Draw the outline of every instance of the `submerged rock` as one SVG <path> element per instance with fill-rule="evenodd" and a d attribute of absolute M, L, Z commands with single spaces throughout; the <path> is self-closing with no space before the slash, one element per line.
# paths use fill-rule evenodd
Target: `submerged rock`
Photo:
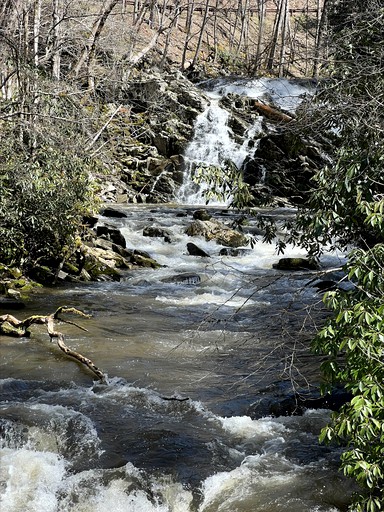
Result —
<path fill-rule="evenodd" d="M 163 228 L 155 226 L 147 226 L 143 228 L 143 236 L 157 238 L 164 238 L 165 242 L 170 242 L 171 240 L 171 233 L 167 230 Z"/>
<path fill-rule="evenodd" d="M 181 273 L 183 274 L 179 274 L 162 279 L 162 282 L 167 283 L 194 285 L 198 284 L 201 282 L 201 278 L 198 274 L 188 273 Z"/>
<path fill-rule="evenodd" d="M 212 216 L 206 209 L 199 209 L 193 212 L 193 219 L 198 220 L 204 221 L 208 221 L 211 220 Z"/>
<path fill-rule="evenodd" d="M 220 250 L 219 255 L 222 256 L 229 256 L 234 257 L 243 256 L 251 253 L 252 251 L 251 249 L 239 248 L 224 248 Z"/>
<path fill-rule="evenodd" d="M 297 258 L 290 257 L 285 258 L 281 258 L 276 264 L 273 264 L 273 268 L 281 270 L 289 270 L 293 271 L 302 270 L 319 270 L 319 265 L 314 261 L 306 258 L 296 257 Z"/>
<path fill-rule="evenodd" d="M 308 409 L 328 409 L 336 411 L 351 399 L 352 395 L 342 387 L 336 387 L 328 394 L 322 395 L 318 389 L 311 392 L 304 391 L 301 393 L 290 393 L 273 396 L 260 396 L 249 408 L 247 413 L 251 418 L 256 419 L 267 416 L 277 417 L 281 416 L 302 415 Z"/>

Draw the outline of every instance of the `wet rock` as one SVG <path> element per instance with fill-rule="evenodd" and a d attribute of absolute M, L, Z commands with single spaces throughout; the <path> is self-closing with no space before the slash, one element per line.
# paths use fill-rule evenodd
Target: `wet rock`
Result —
<path fill-rule="evenodd" d="M 126 242 L 125 238 L 120 231 L 120 230 L 114 227 L 106 225 L 101 225 L 96 227 L 96 235 L 99 237 L 103 237 L 118 245 L 125 248 L 126 246 Z"/>
<path fill-rule="evenodd" d="M 337 284 L 335 281 L 329 280 L 320 280 L 315 283 L 311 286 L 317 288 L 319 292 L 324 292 L 334 290 L 337 288 Z"/>
<path fill-rule="evenodd" d="M 22 301 L 18 299 L 14 299 L 0 296 L 0 311 L 3 310 L 19 310 L 25 308 L 25 303 Z"/>
<path fill-rule="evenodd" d="M 7 291 L 7 295 L 9 298 L 17 301 L 17 300 L 21 299 L 21 292 L 12 288 L 9 288 Z"/>
<path fill-rule="evenodd" d="M 246 159 L 243 166 L 244 179 L 249 185 L 254 186 L 262 184 L 266 191 L 270 190 L 270 195 L 288 199 L 295 204 L 301 204 L 310 190 L 311 178 L 317 170 L 330 162 L 325 150 L 321 149 L 318 143 L 308 137 L 308 139 L 287 130 L 265 134 L 261 137 L 254 155 Z"/>
<path fill-rule="evenodd" d="M 267 416 L 277 417 L 281 416 L 302 415 L 306 409 L 329 409 L 335 411 L 339 410 L 341 406 L 348 402 L 352 398 L 351 394 L 341 387 L 335 387 L 330 394 L 325 395 L 321 395 L 317 389 L 312 392 L 303 391 L 303 393 L 290 393 L 279 396 L 262 396 L 255 401 L 249 408 L 247 413 L 251 418 L 256 419 Z M 272 394 L 274 390 L 271 388 L 270 393 Z"/>
<path fill-rule="evenodd" d="M 193 219 L 198 220 L 205 221 L 209 221 L 212 217 L 210 213 L 205 209 L 200 209 L 193 212 Z"/>
<path fill-rule="evenodd" d="M 83 219 L 83 224 L 88 227 L 91 228 L 92 228 L 97 224 L 98 220 L 99 220 L 97 216 L 84 216 Z"/>
<path fill-rule="evenodd" d="M 119 281 L 123 275 L 118 269 L 118 267 L 129 268 L 123 258 L 114 252 L 97 247 L 91 247 L 84 245 L 81 248 L 82 258 L 83 256 L 82 266 L 79 277 L 80 279 L 85 281 L 92 280 L 98 281 L 111 280 Z"/>
<path fill-rule="evenodd" d="M 185 233 L 190 236 L 203 236 L 207 241 L 214 240 L 219 244 L 230 247 L 238 247 L 247 245 L 248 239 L 246 236 L 238 231 L 232 229 L 219 221 L 212 219 L 208 221 L 203 221 L 195 219 L 188 227 Z"/>
<path fill-rule="evenodd" d="M 53 270 L 47 266 L 35 264 L 33 268 L 27 274 L 35 281 L 44 285 L 52 285 L 55 281 L 55 275 Z"/>
<path fill-rule="evenodd" d="M 167 283 L 194 285 L 198 284 L 201 282 L 201 278 L 198 274 L 188 273 L 181 273 L 183 274 L 179 274 L 162 279 L 162 282 Z"/>
<path fill-rule="evenodd" d="M 202 249 L 200 248 L 195 244 L 190 242 L 188 243 L 187 244 L 187 249 L 189 254 L 195 256 L 205 257 L 209 257 L 211 256 Z"/>
<path fill-rule="evenodd" d="M 145 226 L 143 230 L 143 236 L 149 237 L 160 238 L 164 238 L 165 241 L 170 242 L 171 240 L 171 234 L 168 230 L 155 226 Z"/>
<path fill-rule="evenodd" d="M 273 264 L 273 268 L 280 270 L 288 270 L 292 271 L 305 270 L 319 270 L 319 265 L 315 262 L 309 259 L 305 258 L 298 257 L 296 258 L 288 257 L 286 258 L 282 258 L 275 264 Z"/>
<path fill-rule="evenodd" d="M 118 208 L 112 207 L 105 207 L 100 210 L 100 215 L 105 216 L 103 217 L 118 218 L 125 218 L 127 217 L 127 213 Z"/>
<path fill-rule="evenodd" d="M 154 268 L 158 268 L 162 266 L 152 258 L 150 257 L 145 257 L 140 254 L 136 253 L 135 253 L 131 256 L 130 260 L 133 265 L 136 265 L 142 267 Z"/>
<path fill-rule="evenodd" d="M 224 248 L 220 250 L 219 255 L 222 256 L 229 256 L 234 257 L 243 256 L 251 253 L 252 251 L 251 249 L 239 248 Z"/>
<path fill-rule="evenodd" d="M 140 256 L 144 258 L 151 258 L 150 254 L 145 251 L 140 250 L 136 249 L 132 249 L 122 248 L 122 247 L 115 244 L 112 244 L 112 250 L 119 254 L 125 258 L 129 259 L 133 257 Z"/>

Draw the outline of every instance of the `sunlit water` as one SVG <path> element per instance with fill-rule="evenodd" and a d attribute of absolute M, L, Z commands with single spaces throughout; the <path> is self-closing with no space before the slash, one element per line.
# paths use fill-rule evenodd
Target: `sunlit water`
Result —
<path fill-rule="evenodd" d="M 218 244 L 200 239 L 192 240 L 210 254 L 210 259 L 187 254 L 185 227 L 191 220 L 192 208 L 133 206 L 126 209 L 127 219 L 100 219 L 121 228 L 130 247 L 148 251 L 164 267 L 128 271 L 122 282 L 69 285 L 39 292 L 24 310 L 13 313 L 22 318 L 34 313 L 47 314 L 64 304 L 77 307 L 93 315 L 90 319 L 73 319 L 89 330 L 81 331 L 72 325 L 60 325 L 69 346 L 91 358 L 108 375 L 109 383 L 102 386 L 83 366 L 65 356 L 49 339 L 43 326 L 33 326 L 31 339 L 1 338 L 1 425 L 2 441 L 0 474 L 1 510 L 5 512 L 64 512 L 69 511 L 158 512 L 331 512 L 347 509 L 352 487 L 338 471 L 339 449 L 318 445 L 318 431 L 329 419 L 329 410 L 307 408 L 302 415 L 276 417 L 257 414 L 257 402 L 290 392 L 292 384 L 301 387 L 318 382 L 318 363 L 307 350 L 313 322 L 322 317 L 319 294 L 308 283 L 313 277 L 312 272 L 284 273 L 271 268 L 278 259 L 273 247 L 259 242 L 242 257 L 221 256 Z M 172 242 L 142 236 L 142 229 L 148 224 L 170 229 Z M 216 209 L 211 212 L 218 218 L 229 223 L 235 217 Z M 328 255 L 323 264 L 333 266 L 340 263 L 336 256 Z M 298 367 L 290 364 L 293 349 L 297 349 Z M 196 277 L 183 283 L 185 272 Z M 168 279 L 181 274 L 172 284 Z M 289 215 L 288 210 L 276 214 Z"/>
<path fill-rule="evenodd" d="M 256 79 L 243 78 L 235 79 L 231 78 L 214 80 L 203 83 L 202 87 L 210 101 L 205 111 L 200 114 L 195 121 L 194 134 L 192 139 L 186 148 L 184 156 L 184 179 L 177 198 L 180 203 L 193 205 L 206 203 L 206 191 L 213 186 L 204 180 L 204 171 L 201 178 L 196 179 L 196 172 L 202 164 L 210 166 L 219 167 L 226 161 L 232 162 L 239 171 L 243 164 L 247 157 L 252 157 L 258 146 L 258 138 L 263 131 L 262 122 L 263 118 L 255 113 L 254 117 L 242 137 L 235 136 L 229 122 L 230 112 L 220 104 L 220 100 L 232 94 L 265 102 L 288 113 L 294 113 L 304 99 L 309 97 L 313 94 L 314 88 L 310 82 L 304 83 L 283 79 L 262 78 Z M 224 193 L 224 198 L 217 198 L 216 204 L 229 204 L 231 197 Z M 211 198 L 210 205 L 216 200 Z"/>

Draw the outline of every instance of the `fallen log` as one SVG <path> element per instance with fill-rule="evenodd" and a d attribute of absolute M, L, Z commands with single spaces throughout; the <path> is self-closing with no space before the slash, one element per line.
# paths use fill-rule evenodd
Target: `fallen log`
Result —
<path fill-rule="evenodd" d="M 29 327 L 34 324 L 42 324 L 46 325 L 51 341 L 55 338 L 60 349 L 67 355 L 75 359 L 86 366 L 102 383 L 107 383 L 107 378 L 104 372 L 99 369 L 90 359 L 71 349 L 65 344 L 64 335 L 60 332 L 55 330 L 55 322 L 61 322 L 70 324 L 75 326 L 82 330 L 86 331 L 88 330 L 71 321 L 63 319 L 59 315 L 62 313 L 72 313 L 86 318 L 90 318 L 90 316 L 75 308 L 66 306 L 60 306 L 54 313 L 45 316 L 41 315 L 33 315 L 23 320 L 19 320 L 15 317 L 9 314 L 0 316 L 0 335 L 4 335 L 16 337 L 30 337 Z"/>
<path fill-rule="evenodd" d="M 265 117 L 270 120 L 274 121 L 287 123 L 293 120 L 294 116 L 289 115 L 277 109 L 263 103 L 259 101 L 255 100 L 253 103 L 255 110 L 261 115 Z"/>

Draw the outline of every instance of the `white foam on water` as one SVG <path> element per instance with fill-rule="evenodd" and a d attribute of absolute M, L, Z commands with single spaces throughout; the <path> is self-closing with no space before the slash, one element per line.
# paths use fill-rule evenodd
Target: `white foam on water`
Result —
<path fill-rule="evenodd" d="M 237 307 L 241 307 L 244 303 L 244 298 L 242 297 L 230 296 L 226 299 L 223 294 L 217 295 L 210 293 L 203 293 L 203 294 L 187 296 L 183 298 L 178 297 L 176 298 L 160 296 L 156 297 L 156 300 L 165 304 L 184 306 L 193 305 L 197 305 L 218 304 L 222 306 Z M 257 302 L 250 299 L 251 300 L 247 300 L 247 305 L 253 305 Z"/>
<path fill-rule="evenodd" d="M 0 476 L 1 490 L 1 510 L 5 512 L 56 512 L 58 505 L 57 493 L 61 488 L 66 472 L 66 463 L 57 453 L 35 451 L 23 448 L 18 450 L 3 448 L 1 452 Z"/>
<path fill-rule="evenodd" d="M 79 502 L 71 510 L 78 512 L 104 512 L 108 511 L 119 512 L 169 512 L 169 508 L 165 505 L 152 502 L 144 491 L 138 490 L 127 492 L 129 487 L 126 481 L 122 479 L 112 480 L 107 486 L 97 485 L 93 490 L 96 495 L 83 499 L 80 494 Z"/>
<path fill-rule="evenodd" d="M 219 93 L 216 92 L 216 96 L 225 95 L 231 93 L 246 96 L 255 99 L 262 99 L 266 97 L 271 99 L 274 105 L 288 111 L 294 112 L 303 100 L 304 96 L 313 94 L 314 89 L 301 85 L 296 82 L 285 79 L 279 79 L 261 78 L 256 80 L 242 80 L 227 84 L 219 88 Z"/>
<path fill-rule="evenodd" d="M 250 438 L 267 439 L 287 431 L 286 427 L 282 424 L 267 418 L 265 418 L 254 420 L 247 416 L 232 416 L 234 417 L 220 418 L 223 428 L 235 436 L 245 440 Z"/>
<path fill-rule="evenodd" d="M 206 479 L 202 485 L 203 500 L 199 508 L 199 512 L 213 512 L 218 510 L 228 512 L 235 510 L 250 510 L 254 511 L 273 510 L 265 508 L 273 502 L 273 498 L 267 503 L 264 495 L 266 491 L 273 497 L 274 489 L 278 493 L 285 493 L 284 489 L 292 486 L 302 470 L 297 466 L 277 454 L 271 455 L 263 455 L 247 456 L 241 465 L 232 471 L 217 473 Z M 242 508 L 243 503 L 249 503 L 250 508 Z"/>

